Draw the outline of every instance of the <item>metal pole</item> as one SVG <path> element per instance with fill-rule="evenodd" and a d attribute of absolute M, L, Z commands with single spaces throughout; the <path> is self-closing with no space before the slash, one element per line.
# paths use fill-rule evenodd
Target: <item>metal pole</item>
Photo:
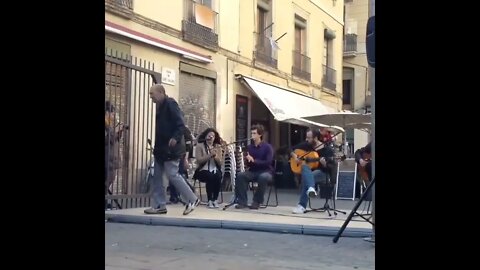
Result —
<path fill-rule="evenodd" d="M 375 153 L 375 68 L 371 67 L 369 68 L 370 76 L 370 80 L 369 80 L 371 92 L 371 97 L 372 101 L 371 108 L 372 125 L 371 130 L 372 134 L 371 138 L 372 144 L 372 179 L 375 179 L 375 162 L 376 158 Z M 372 223 L 373 221 L 372 230 L 373 230 L 372 237 L 372 241 L 375 241 L 375 185 L 372 188 Z M 369 17 L 374 16 L 375 14 L 375 0 L 369 0 Z"/>

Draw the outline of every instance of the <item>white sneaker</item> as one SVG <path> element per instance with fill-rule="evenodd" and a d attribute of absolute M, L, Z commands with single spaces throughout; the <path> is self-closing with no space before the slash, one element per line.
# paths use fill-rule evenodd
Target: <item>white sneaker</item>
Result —
<path fill-rule="evenodd" d="M 292 213 L 297 214 L 303 214 L 307 211 L 306 210 L 303 206 L 299 205 L 297 205 L 297 207 L 293 209 Z"/>
<path fill-rule="evenodd" d="M 314 188 L 313 187 L 309 187 L 307 191 L 307 195 L 310 197 L 318 196 L 317 195 L 317 194 Z"/>
<path fill-rule="evenodd" d="M 193 202 L 188 202 L 190 203 L 186 204 L 185 209 L 183 213 L 183 215 L 187 215 L 192 212 L 199 203 L 200 201 L 198 198 L 196 201 L 192 203 Z"/>
<path fill-rule="evenodd" d="M 212 201 L 210 200 L 209 199 L 207 207 L 210 208 L 214 208 L 214 205 Z"/>
<path fill-rule="evenodd" d="M 214 202 L 213 200 L 213 207 L 215 208 L 219 208 L 220 207 L 216 199 Z"/>

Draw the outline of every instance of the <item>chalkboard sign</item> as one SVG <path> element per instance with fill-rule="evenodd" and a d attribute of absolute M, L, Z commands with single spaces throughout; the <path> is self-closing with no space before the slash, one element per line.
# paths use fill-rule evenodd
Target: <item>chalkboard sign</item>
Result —
<path fill-rule="evenodd" d="M 236 95 L 236 141 L 247 139 L 249 134 L 247 134 L 248 132 L 248 97 L 243 96 L 239 95 Z M 247 143 L 246 141 L 241 141 L 240 146 L 244 147 L 248 144 Z"/>
<path fill-rule="evenodd" d="M 349 199 L 354 200 L 355 198 L 355 186 L 356 182 L 355 178 L 356 174 L 355 171 L 340 171 L 339 170 L 337 179 L 336 198 L 339 199 Z"/>

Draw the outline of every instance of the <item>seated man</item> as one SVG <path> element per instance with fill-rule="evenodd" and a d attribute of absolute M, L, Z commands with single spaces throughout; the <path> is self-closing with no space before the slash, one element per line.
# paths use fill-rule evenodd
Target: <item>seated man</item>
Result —
<path fill-rule="evenodd" d="M 264 195 L 268 182 L 272 181 L 273 175 L 272 160 L 273 162 L 273 150 L 271 145 L 261 140 L 264 133 L 264 127 L 261 125 L 255 125 L 251 127 L 251 136 L 253 143 L 249 144 L 247 148 L 247 154 L 246 158 L 248 171 L 237 173 L 235 185 L 235 193 L 237 200 L 236 210 L 246 208 L 248 199 L 247 195 L 248 183 L 251 182 L 258 182 L 258 187 L 255 193 L 250 209 L 258 209 L 264 200 Z"/>
<path fill-rule="evenodd" d="M 371 159 L 370 161 L 371 155 L 371 143 L 368 143 L 365 147 L 358 149 L 355 153 L 355 161 L 359 164 L 360 176 L 361 176 L 363 181 L 368 185 L 369 183 L 372 179 L 372 172 Z"/>
<path fill-rule="evenodd" d="M 312 197 L 317 195 L 314 187 L 316 183 L 327 184 L 327 173 L 330 178 L 330 183 L 335 185 L 337 170 L 337 163 L 334 158 L 334 150 L 333 148 L 322 143 L 323 140 L 322 135 L 318 129 L 313 130 L 309 129 L 306 134 L 306 141 L 299 144 L 293 147 L 291 154 L 292 157 L 297 160 L 297 165 L 303 162 L 301 158 L 294 153 L 297 148 L 306 151 L 315 151 L 318 153 L 319 157 L 320 167 L 316 168 L 312 170 L 306 163 L 302 165 L 301 177 L 302 183 L 301 194 L 299 202 L 296 208 L 291 211 L 295 214 L 302 214 L 306 212 L 306 208 L 309 196 Z M 307 163 L 310 161 L 306 159 Z"/>

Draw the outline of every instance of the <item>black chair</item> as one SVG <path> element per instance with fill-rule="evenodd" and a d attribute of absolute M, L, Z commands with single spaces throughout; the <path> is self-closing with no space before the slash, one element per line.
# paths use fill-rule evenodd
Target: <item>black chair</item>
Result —
<path fill-rule="evenodd" d="M 194 188 L 197 189 L 198 187 L 200 202 L 200 204 L 205 205 L 209 204 L 208 203 L 208 198 L 205 199 L 207 200 L 203 200 L 202 189 L 202 182 L 200 181 L 196 178 L 192 177 L 194 181 L 193 184 Z M 222 200 L 217 203 L 221 204 L 223 203 L 223 192 L 221 187 L 220 189 L 220 198 Z M 223 181 L 223 173 L 222 175 L 221 184 L 220 184 L 222 187 Z"/>
<path fill-rule="evenodd" d="M 271 180 L 267 183 L 267 187 L 269 187 L 269 189 L 266 204 L 262 204 L 258 207 L 261 208 L 266 208 L 269 206 L 273 207 L 277 207 L 279 205 L 278 200 L 278 196 L 275 178 L 275 176 L 273 173 Z M 258 186 L 257 183 L 250 182 L 250 188 L 252 191 L 252 197 L 255 192 Z M 272 191 L 273 190 L 274 191 L 275 199 L 275 204 L 269 205 L 271 204 L 269 204 Z M 273 160 L 272 164 L 274 174 L 276 171 L 276 164 L 277 164 L 276 160 Z"/>
<path fill-rule="evenodd" d="M 353 217 L 358 216 L 359 216 L 363 218 L 367 221 L 369 221 L 371 219 L 372 215 L 371 210 L 372 196 L 372 192 L 369 192 L 369 194 L 365 195 L 363 202 L 364 202 L 363 208 L 361 212 L 359 213 L 356 212 Z M 367 184 L 364 180 L 361 180 L 360 187 L 360 199 L 366 191 L 368 185 Z"/>

